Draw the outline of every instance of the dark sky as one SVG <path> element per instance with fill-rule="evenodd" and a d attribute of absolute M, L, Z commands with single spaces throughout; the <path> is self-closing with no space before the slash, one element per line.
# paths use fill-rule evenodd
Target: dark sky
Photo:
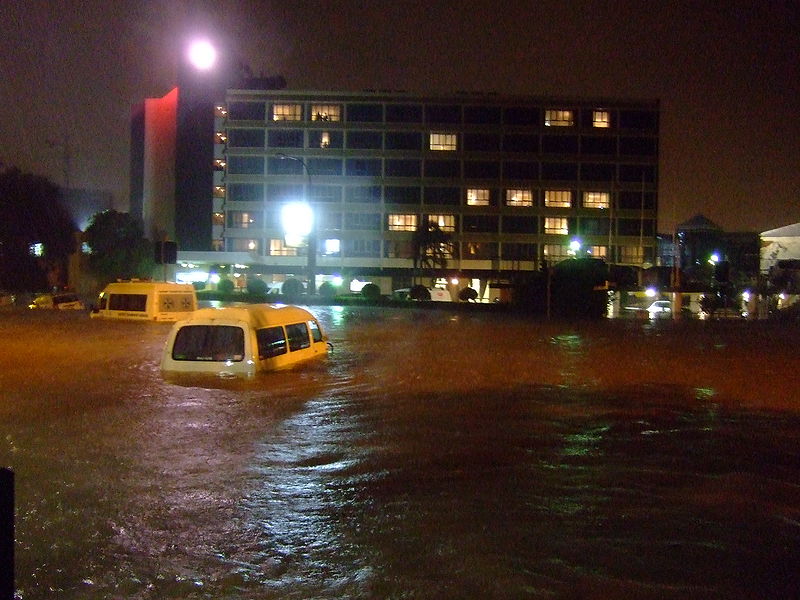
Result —
<path fill-rule="evenodd" d="M 611 1 L 385 0 L 196 1 L 181 0 L 3 0 L 0 5 L 2 86 L 0 90 L 0 160 L 65 182 L 64 141 L 69 140 L 69 185 L 112 191 L 118 208 L 127 209 L 130 106 L 146 97 L 161 96 L 174 86 L 177 58 L 190 34 L 209 32 L 258 73 L 284 75 L 289 88 L 327 90 L 396 89 L 420 92 L 478 92 L 661 100 L 660 231 L 671 232 L 674 224 L 700 212 L 726 229 L 761 231 L 800 221 L 800 2 L 779 0 L 674 2 L 638 0 Z"/>

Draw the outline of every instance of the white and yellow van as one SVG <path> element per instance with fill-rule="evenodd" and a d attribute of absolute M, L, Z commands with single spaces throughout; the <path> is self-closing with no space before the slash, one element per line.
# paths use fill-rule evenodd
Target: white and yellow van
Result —
<path fill-rule="evenodd" d="M 199 309 L 190 318 L 176 323 L 169 334 L 162 356 L 161 369 L 165 374 L 182 373 L 251 377 L 260 372 L 284 369 L 327 355 L 328 344 L 317 320 L 309 311 L 298 307 L 278 304 L 256 304 L 235 307 Z"/>
<path fill-rule="evenodd" d="M 92 317 L 113 319 L 163 321 L 173 322 L 185 318 L 197 309 L 197 300 L 194 287 L 190 284 L 131 280 L 109 283 L 99 295 L 97 302 L 91 313 Z"/>

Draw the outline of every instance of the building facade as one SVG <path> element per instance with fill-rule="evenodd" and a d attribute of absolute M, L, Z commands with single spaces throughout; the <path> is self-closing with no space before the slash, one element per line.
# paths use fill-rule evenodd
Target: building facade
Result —
<path fill-rule="evenodd" d="M 278 282 L 315 271 L 315 286 L 332 279 L 376 282 L 386 294 L 423 278 L 459 279 L 484 294 L 488 283 L 508 281 L 521 272 L 535 270 L 578 254 L 588 254 L 614 264 L 645 266 L 655 263 L 657 218 L 659 107 L 657 101 L 639 102 L 463 94 L 436 96 L 378 92 L 352 93 L 233 89 L 214 107 L 213 160 L 212 211 L 200 202 L 194 214 L 211 222 L 211 240 L 181 240 L 179 276 L 198 279 L 213 265 L 234 265 L 239 275 Z M 314 216 L 310 234 L 300 241 L 289 239 L 283 208 L 297 202 L 306 202 Z"/>

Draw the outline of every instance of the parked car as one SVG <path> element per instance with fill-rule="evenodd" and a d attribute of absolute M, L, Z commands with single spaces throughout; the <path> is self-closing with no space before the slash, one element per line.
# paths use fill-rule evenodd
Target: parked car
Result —
<path fill-rule="evenodd" d="M 29 304 L 29 308 L 34 309 L 80 310 L 84 310 L 86 308 L 84 304 L 77 294 L 66 292 L 67 293 L 43 294 L 39 295 Z"/>
<path fill-rule="evenodd" d="M 671 315 L 671 302 L 667 300 L 659 300 L 654 302 L 646 309 L 651 319 L 664 318 L 669 318 Z"/>

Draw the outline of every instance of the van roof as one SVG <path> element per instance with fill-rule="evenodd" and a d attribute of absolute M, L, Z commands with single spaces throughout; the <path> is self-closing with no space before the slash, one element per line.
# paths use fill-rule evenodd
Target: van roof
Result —
<path fill-rule="evenodd" d="M 316 319 L 309 311 L 296 306 L 277 304 L 254 304 L 242 306 L 217 308 L 203 308 L 193 312 L 184 322 L 227 322 L 236 321 L 243 322 L 255 328 L 268 327 L 288 323 L 297 323 Z"/>

